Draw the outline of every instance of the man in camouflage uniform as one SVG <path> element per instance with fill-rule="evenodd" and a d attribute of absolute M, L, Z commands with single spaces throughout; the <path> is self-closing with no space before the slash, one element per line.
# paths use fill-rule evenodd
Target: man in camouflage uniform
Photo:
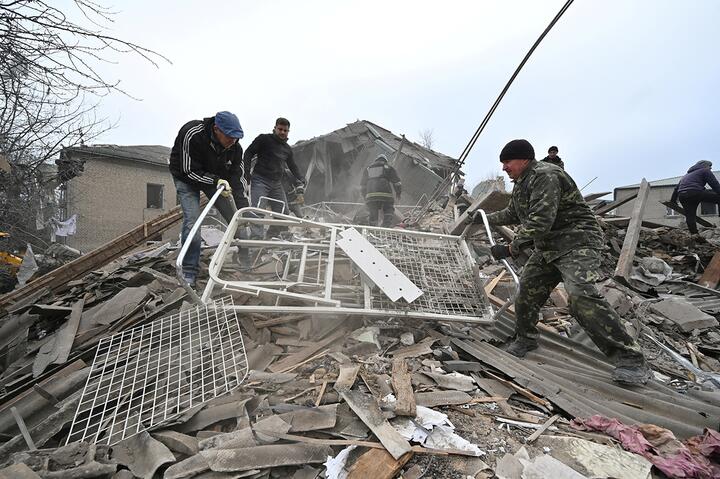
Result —
<path fill-rule="evenodd" d="M 600 252 L 603 242 L 601 229 L 573 180 L 562 168 L 550 163 L 536 161 L 533 148 L 527 140 L 513 140 L 506 145 L 500 154 L 503 169 L 514 182 L 511 201 L 507 209 L 487 215 L 491 225 L 521 224 L 511 244 L 492 246 L 493 257 L 500 259 L 518 255 L 522 250 L 535 248 L 523 269 L 515 302 L 516 322 L 516 338 L 507 351 L 520 358 L 538 347 L 538 331 L 536 325 L 541 307 L 557 284 L 562 280 L 570 299 L 571 312 L 599 349 L 616 363 L 613 380 L 628 384 L 644 384 L 650 378 L 650 372 L 641 349 L 623 327 L 619 316 L 599 293 L 595 285 L 600 279 Z"/>

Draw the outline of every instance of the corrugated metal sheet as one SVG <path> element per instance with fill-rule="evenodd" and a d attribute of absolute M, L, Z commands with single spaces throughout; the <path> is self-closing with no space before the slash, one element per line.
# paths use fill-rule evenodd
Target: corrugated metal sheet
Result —
<path fill-rule="evenodd" d="M 720 423 L 720 392 L 709 393 L 698 391 L 678 392 L 657 381 L 651 381 L 646 386 L 633 388 L 621 387 L 611 380 L 612 365 L 598 350 L 552 333 L 541 332 L 540 348 L 528 354 L 527 358 L 519 359 L 494 346 L 489 342 L 506 341 L 513 333 L 513 320 L 511 316 L 505 315 L 491 328 L 476 328 L 471 332 L 472 340 L 452 339 L 455 348 L 511 377 L 515 382 L 548 399 L 568 413 L 576 417 L 586 417 L 596 414 L 617 418 L 626 423 L 651 423 L 670 429 L 679 437 L 683 438 L 698 434 L 706 427 L 717 429 Z"/>

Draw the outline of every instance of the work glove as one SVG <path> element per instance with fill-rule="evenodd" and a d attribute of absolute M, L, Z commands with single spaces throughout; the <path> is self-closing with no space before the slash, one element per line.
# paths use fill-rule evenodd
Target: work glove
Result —
<path fill-rule="evenodd" d="M 302 194 L 297 194 L 296 196 L 295 203 L 296 203 L 301 206 L 305 204 L 304 197 L 304 195 Z"/>
<path fill-rule="evenodd" d="M 465 222 L 465 223 L 470 224 L 482 223 L 479 212 L 476 210 L 477 211 L 470 212 L 466 215 Z"/>
<path fill-rule="evenodd" d="M 506 245 L 497 244 L 491 247 L 491 253 L 494 259 L 501 260 L 511 256 L 511 252 L 510 247 Z"/>
<path fill-rule="evenodd" d="M 231 196 L 232 190 L 228 181 L 223 179 L 219 179 L 217 183 L 217 189 L 223 189 L 223 191 L 220 195 L 226 198 Z"/>

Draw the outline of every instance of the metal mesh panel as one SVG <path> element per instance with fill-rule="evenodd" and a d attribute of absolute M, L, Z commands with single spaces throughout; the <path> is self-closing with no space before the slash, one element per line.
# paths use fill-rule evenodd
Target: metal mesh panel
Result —
<path fill-rule="evenodd" d="M 474 279 L 471 267 L 456 238 L 430 237 L 411 235 L 401 231 L 375 230 L 367 229 L 364 236 L 416 285 L 425 293 L 410 304 L 402 300 L 393 302 L 379 290 L 372 288 L 372 307 L 376 309 L 393 310 L 405 310 L 463 316 L 483 316 L 492 315 L 484 292 Z"/>
<path fill-rule="evenodd" d="M 103 339 L 100 343 L 68 437 L 68 443 L 83 440 L 91 443 L 112 445 L 143 430 L 170 420 L 179 414 L 203 402 L 228 392 L 240 385 L 246 377 L 248 366 L 240 325 L 235 311 L 229 308 L 233 306 L 232 299 L 228 297 L 147 324 Z"/>

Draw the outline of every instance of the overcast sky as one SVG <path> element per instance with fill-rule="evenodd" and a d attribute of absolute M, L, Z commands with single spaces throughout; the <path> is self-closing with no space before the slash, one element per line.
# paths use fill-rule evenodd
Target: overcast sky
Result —
<path fill-rule="evenodd" d="M 241 144 L 246 147 L 257 134 L 270 131 L 277 116 L 287 116 L 292 123 L 290 143 L 328 133 L 358 119 L 369 120 L 418 142 L 421 129 L 433 129 L 436 150 L 457 158 L 520 60 L 565 1 L 528 1 L 216 1 L 212 2 L 121 0 L 111 33 L 160 52 L 173 62 L 155 67 L 134 57 L 120 56 L 117 63 L 101 69 L 141 102 L 117 95 L 103 98 L 100 113 L 118 122 L 118 126 L 97 140 L 102 143 L 171 145 L 181 124 L 228 109 L 239 116 L 246 135 Z M 498 154 L 504 143 L 517 137 L 531 140 L 540 159 L 554 143 L 579 187 L 598 177 L 584 192 L 610 191 L 616 186 L 680 175 L 693 163 L 704 158 L 720 164 L 718 152 L 720 63 L 717 54 L 720 0 L 577 0 L 545 39 L 516 80 L 474 148 L 464 169 L 471 185 L 500 170 Z"/>

